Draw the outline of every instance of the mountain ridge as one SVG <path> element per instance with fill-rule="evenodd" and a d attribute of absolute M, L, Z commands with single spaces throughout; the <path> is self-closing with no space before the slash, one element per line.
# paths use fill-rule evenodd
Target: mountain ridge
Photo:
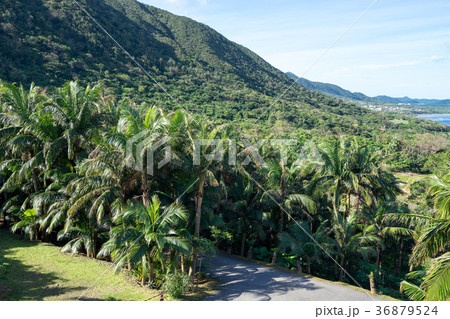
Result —
<path fill-rule="evenodd" d="M 360 102 L 377 103 L 408 104 L 419 106 L 446 107 L 450 107 L 450 99 L 428 99 L 404 97 L 392 97 L 384 95 L 379 95 L 374 97 L 370 97 L 360 92 L 353 92 L 334 84 L 309 80 L 304 78 L 301 78 L 291 72 L 286 72 L 285 74 L 300 85 L 308 89 L 338 98 L 346 98 L 353 102 L 356 101 Z"/>

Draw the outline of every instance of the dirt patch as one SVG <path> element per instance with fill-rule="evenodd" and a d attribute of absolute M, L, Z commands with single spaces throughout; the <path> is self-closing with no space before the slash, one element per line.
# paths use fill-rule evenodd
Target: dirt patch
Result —
<path fill-rule="evenodd" d="M 8 294 L 11 290 L 10 288 L 5 285 L 4 286 L 1 282 L 0 284 L 0 299 Z"/>

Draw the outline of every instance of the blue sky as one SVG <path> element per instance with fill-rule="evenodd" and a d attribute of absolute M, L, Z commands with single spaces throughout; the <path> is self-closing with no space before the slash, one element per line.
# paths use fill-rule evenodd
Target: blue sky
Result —
<path fill-rule="evenodd" d="M 306 79 L 336 84 L 352 91 L 362 92 L 371 96 L 379 95 L 406 96 L 417 98 L 450 98 L 450 1 L 446 0 L 417 1 L 413 0 L 379 0 L 318 63 L 305 74 Z M 300 76 L 304 74 L 313 63 L 347 28 L 375 0 L 319 0 L 315 1 L 293 0 L 138 0 L 140 1 L 207 24 L 231 40 L 243 45 L 255 52 L 271 64 L 283 71 L 290 71 Z"/>

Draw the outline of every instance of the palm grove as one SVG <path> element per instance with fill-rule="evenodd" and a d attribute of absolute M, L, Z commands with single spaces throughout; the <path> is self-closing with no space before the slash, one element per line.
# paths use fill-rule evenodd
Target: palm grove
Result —
<path fill-rule="evenodd" d="M 85 87 L 72 82 L 48 92 L 33 85 L 29 89 L 5 83 L 1 85 L 0 102 L 0 157 L 1 215 L 5 226 L 34 240 L 59 242 L 65 251 L 113 261 L 117 271 L 128 270 L 145 286 L 155 287 L 176 277 L 187 278 L 201 271 L 201 260 L 219 249 L 321 277 L 355 284 L 352 278 L 371 291 L 418 300 L 448 300 L 450 293 L 450 256 L 448 252 L 450 225 L 450 177 L 446 160 L 440 173 L 426 181 L 418 196 L 425 196 L 424 205 L 413 209 L 397 198 L 402 192 L 386 161 L 385 151 L 373 145 L 368 138 L 298 135 L 296 145 L 274 145 L 251 136 L 231 125 L 218 125 L 203 117 L 178 110 L 167 114 L 157 107 L 144 104 L 138 105 L 128 98 L 117 100 L 98 85 Z M 171 148 L 171 159 L 168 164 L 148 174 L 129 165 L 126 143 L 136 137 L 146 142 L 143 148 L 133 147 L 131 157 L 141 160 L 144 167 L 149 160 L 147 150 L 164 137 Z M 223 161 L 217 161 L 211 157 L 215 142 L 225 149 Z M 228 147 L 236 147 L 238 164 L 246 161 L 246 165 L 233 165 Z M 264 160 L 256 160 L 248 139 Z M 164 158 L 162 149 L 154 157 Z M 197 140 L 207 141 L 200 149 Z"/>

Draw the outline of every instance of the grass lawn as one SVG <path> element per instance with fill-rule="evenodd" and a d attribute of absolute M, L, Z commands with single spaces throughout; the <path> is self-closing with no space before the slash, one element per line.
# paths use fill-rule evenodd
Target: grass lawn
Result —
<path fill-rule="evenodd" d="M 4 256 L 3 261 L 9 264 L 6 269 L 0 270 L 0 300 L 75 300 L 82 294 L 106 271 L 104 275 L 97 281 L 95 285 L 84 294 L 81 300 L 145 300 L 156 295 L 158 291 L 142 288 L 131 278 L 127 277 L 125 272 L 115 276 L 110 263 L 96 260 L 82 256 L 72 256 L 61 253 L 60 248 L 46 243 L 24 241 L 5 230 L 0 230 L 0 255 Z M 151 300 L 160 300 L 158 295 Z"/>

